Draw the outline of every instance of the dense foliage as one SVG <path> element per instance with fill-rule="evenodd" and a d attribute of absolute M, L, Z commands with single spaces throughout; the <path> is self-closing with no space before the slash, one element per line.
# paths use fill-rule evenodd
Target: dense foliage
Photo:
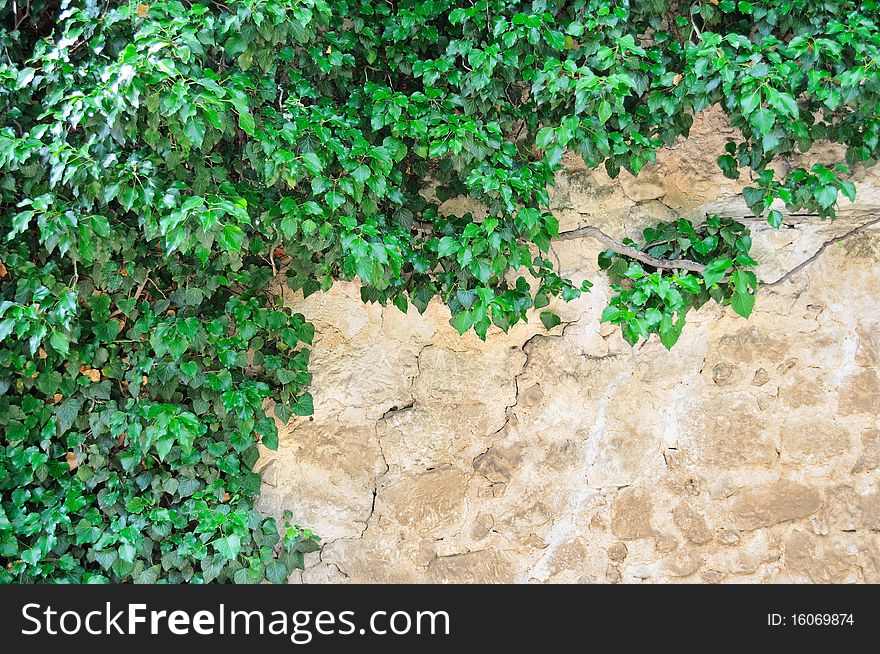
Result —
<path fill-rule="evenodd" d="M 310 532 L 289 525 L 284 533 L 255 511 L 257 445 L 277 446 L 276 422 L 263 411 L 271 403 L 280 420 L 312 412 L 307 363 L 312 326 L 283 307 L 271 287 L 279 280 L 304 294 L 328 289 L 336 279 L 361 279 L 363 299 L 423 310 L 434 296 L 449 305 L 455 328 L 485 336 L 492 324 L 504 330 L 537 308 L 548 328 L 558 324 L 550 298 L 572 299 L 591 287 L 562 278 L 547 253 L 559 230 L 546 193 L 566 148 L 614 176 L 623 168 L 636 175 L 661 147 L 687 134 L 696 113 L 718 103 L 742 133 L 717 160 L 729 178 L 749 167 L 757 181 L 744 194 L 751 209 L 777 227 L 784 218 L 772 201 L 832 217 L 839 192 L 854 196 L 845 165 L 834 161 L 777 175 L 770 162 L 823 140 L 846 144 L 846 164 L 874 164 L 878 150 L 878 2 L 760 1 L 478 0 L 455 5 L 437 0 L 228 0 L 222 3 L 0 0 L 0 449 L 0 581 L 282 581 L 317 542 Z M 662 259 L 688 259 L 699 264 L 697 272 L 652 266 L 613 249 L 601 257 L 617 292 L 603 319 L 620 324 L 630 343 L 656 332 L 668 347 L 678 338 L 688 309 L 713 298 L 748 316 L 757 286 L 744 227 L 714 217 L 698 227 L 683 220 L 646 231 L 642 250 Z M 488 206 L 488 218 L 438 214 L 438 201 L 467 194 Z M 425 192 L 428 178 L 437 181 L 436 196 Z"/>

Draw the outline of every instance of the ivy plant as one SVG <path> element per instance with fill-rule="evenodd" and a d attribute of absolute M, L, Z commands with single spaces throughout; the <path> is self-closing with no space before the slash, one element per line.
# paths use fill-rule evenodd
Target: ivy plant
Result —
<path fill-rule="evenodd" d="M 567 149 L 615 177 L 622 168 L 636 175 L 662 148 L 689 134 L 696 113 L 720 105 L 740 132 L 717 157 L 725 176 L 753 172 L 743 197 L 753 212 L 779 227 L 785 207 L 832 219 L 840 196 L 855 197 L 849 167 L 876 163 L 880 133 L 878 3 L 849 1 L 479 0 L 453 4 L 436 0 L 227 0 L 222 3 L 83 0 L 0 0 L 0 505 L 0 581 L 283 581 L 319 541 L 309 530 L 276 524 L 256 512 L 258 447 L 277 447 L 277 423 L 313 412 L 307 359 L 314 327 L 279 300 L 279 284 L 306 295 L 329 289 L 336 280 L 359 280 L 363 300 L 423 311 L 434 297 L 448 305 L 454 327 L 486 338 L 491 327 L 505 330 L 536 312 L 548 329 L 559 323 L 551 299 L 571 300 L 590 290 L 590 282 L 575 284 L 557 269 L 549 247 L 561 235 L 547 193 Z M 632 344 L 655 333 L 669 347 L 679 336 L 688 310 L 712 299 L 747 317 L 757 289 L 746 228 L 714 216 L 701 226 L 678 221 L 646 231 L 643 244 L 617 242 L 593 228 L 579 231 L 610 248 L 601 258 L 617 293 L 604 314 Z M 846 161 L 823 161 L 808 169 L 771 165 L 819 141 L 844 144 Z M 487 216 L 444 214 L 439 204 L 458 195 L 483 202 Z"/>
<path fill-rule="evenodd" d="M 669 350 L 677 342 L 684 326 L 687 312 L 692 308 L 699 308 L 710 300 L 729 306 L 738 314 L 747 319 L 754 306 L 758 283 L 757 275 L 750 269 L 758 263 L 750 256 L 751 238 L 748 228 L 734 220 L 713 215 L 697 228 L 685 219 L 659 224 L 643 231 L 644 244 L 640 245 L 629 239 L 624 239 L 622 244 L 649 255 L 640 261 L 609 249 L 599 254 L 599 265 L 609 276 L 614 293 L 601 317 L 602 321 L 620 325 L 623 338 L 632 345 L 657 333 L 662 344 Z M 652 257 L 665 262 L 681 260 L 699 264 L 692 270 L 668 270 L 651 266 Z"/>

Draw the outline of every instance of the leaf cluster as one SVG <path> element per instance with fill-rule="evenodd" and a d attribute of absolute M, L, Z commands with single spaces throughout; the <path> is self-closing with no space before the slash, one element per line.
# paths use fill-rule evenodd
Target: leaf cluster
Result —
<path fill-rule="evenodd" d="M 696 228 L 686 219 L 661 223 L 643 230 L 643 245 L 628 239 L 623 243 L 658 259 L 686 259 L 704 265 L 700 273 L 656 268 L 610 250 L 600 253 L 599 265 L 609 276 L 614 294 L 602 314 L 601 321 L 619 325 L 624 339 L 632 345 L 657 333 L 662 344 L 669 350 L 678 340 L 686 321 L 686 312 L 700 307 L 711 300 L 723 305 L 730 305 L 736 313 L 747 319 L 751 313 L 759 286 L 757 277 L 751 268 L 758 263 L 750 256 L 751 238 L 748 228 L 734 220 L 713 215 Z"/>

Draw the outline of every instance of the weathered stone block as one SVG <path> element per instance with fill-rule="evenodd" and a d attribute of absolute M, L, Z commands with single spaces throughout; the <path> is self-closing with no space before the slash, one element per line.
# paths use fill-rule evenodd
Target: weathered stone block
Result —
<path fill-rule="evenodd" d="M 733 509 L 738 528 L 752 530 L 810 516 L 820 509 L 821 502 L 819 494 L 814 488 L 789 480 L 781 479 L 774 482 L 746 489 L 735 498 Z"/>
<path fill-rule="evenodd" d="M 612 505 L 612 513 L 611 530 L 613 534 L 622 540 L 632 540 L 651 537 L 655 532 L 651 524 L 653 508 L 653 503 L 648 491 L 640 489 L 626 489 L 617 496 Z"/>
<path fill-rule="evenodd" d="M 679 504 L 673 511 L 673 520 L 675 524 L 686 538 L 691 542 L 697 544 L 705 544 L 712 540 L 713 536 L 704 519 L 697 511 L 685 504 Z"/>

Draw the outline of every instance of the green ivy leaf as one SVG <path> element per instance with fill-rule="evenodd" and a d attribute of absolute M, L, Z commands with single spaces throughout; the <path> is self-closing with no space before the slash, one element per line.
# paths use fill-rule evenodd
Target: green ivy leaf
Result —
<path fill-rule="evenodd" d="M 244 240 L 244 233 L 238 225 L 229 224 L 225 224 L 220 234 L 219 241 L 221 246 L 224 250 L 236 252 L 240 251 Z"/>
<path fill-rule="evenodd" d="M 144 568 L 135 574 L 132 579 L 135 584 L 154 584 L 158 581 L 161 570 L 161 566 L 158 564 L 150 567 Z"/>
<path fill-rule="evenodd" d="M 783 223 L 783 215 L 777 210 L 771 210 L 768 214 L 767 220 L 771 227 L 778 229 Z"/>
<path fill-rule="evenodd" d="M 624 273 L 625 276 L 631 279 L 636 280 L 640 279 L 646 275 L 645 270 L 643 269 L 641 264 L 633 260 L 629 265 L 629 266 Z"/>
<path fill-rule="evenodd" d="M 459 242 L 452 237 L 446 236 L 440 239 L 437 252 L 439 257 L 446 257 L 456 253 L 460 247 Z"/>
<path fill-rule="evenodd" d="M 551 144 L 554 139 L 554 129 L 551 127 L 542 127 L 537 133 L 535 139 L 536 148 L 545 149 Z"/>
<path fill-rule="evenodd" d="M 712 286 L 723 278 L 727 271 L 733 264 L 732 258 L 719 258 L 708 263 L 702 273 L 705 284 L 707 288 Z"/>
<path fill-rule="evenodd" d="M 799 117 L 799 109 L 797 101 L 789 94 L 784 92 L 778 94 L 778 102 L 780 106 L 790 117 L 795 118 Z"/>
<path fill-rule="evenodd" d="M 371 172 L 369 168 L 365 165 L 361 164 L 354 171 L 352 175 L 357 181 L 363 183 L 367 181 L 371 177 Z"/>
<path fill-rule="evenodd" d="M 305 393 L 299 397 L 291 404 L 291 408 L 294 414 L 298 416 L 311 416 L 314 412 L 314 408 L 312 395 L 309 393 Z"/>
<path fill-rule="evenodd" d="M 276 561 L 266 566 L 266 576 L 267 580 L 274 584 L 282 584 L 287 582 L 287 578 L 288 572 L 286 567 L 281 563 Z"/>
<path fill-rule="evenodd" d="M 773 127 L 776 121 L 776 115 L 769 109 L 765 108 L 761 108 L 752 113 L 750 117 L 751 123 L 760 134 L 768 134 Z"/>
<path fill-rule="evenodd" d="M 553 312 L 549 312 L 545 311 L 540 314 L 541 321 L 546 329 L 550 330 L 557 326 L 561 323 L 561 319 L 557 314 Z"/>
<path fill-rule="evenodd" d="M 751 114 L 757 109 L 761 102 L 761 97 L 760 92 L 756 91 L 744 95 L 740 99 L 739 107 L 745 115 Z"/>
<path fill-rule="evenodd" d="M 451 324 L 455 327 L 459 334 L 463 334 L 473 326 L 474 322 L 473 312 L 467 310 L 458 313 L 452 317 Z"/>
<path fill-rule="evenodd" d="M 69 353 L 69 343 L 68 338 L 64 333 L 57 331 L 52 333 L 49 341 L 52 348 L 56 350 L 61 355 L 66 357 Z"/>
<path fill-rule="evenodd" d="M 251 136 L 255 135 L 255 121 L 253 116 L 247 109 L 239 112 L 238 124 L 239 128 L 247 134 Z"/>
<path fill-rule="evenodd" d="M 846 180 L 839 183 L 840 189 L 849 200 L 850 202 L 854 202 L 856 198 L 856 186 L 850 181 Z"/>
<path fill-rule="evenodd" d="M 302 155 L 303 164 L 311 175 L 319 175 L 323 170 L 323 166 L 318 156 L 312 152 L 307 152 Z"/>
<path fill-rule="evenodd" d="M 684 316 L 681 316 L 676 322 L 668 321 L 668 324 L 661 327 L 659 333 L 659 337 L 662 345 L 669 351 L 678 341 L 681 335 L 685 323 Z"/>
<path fill-rule="evenodd" d="M 737 314 L 745 318 L 749 317 L 753 309 L 755 301 L 755 296 L 747 292 L 736 292 L 731 298 L 731 306 Z"/>
<path fill-rule="evenodd" d="M 234 534 L 215 539 L 212 543 L 219 554 L 229 560 L 233 560 L 237 558 L 241 549 L 241 540 L 239 536 Z"/>
<path fill-rule="evenodd" d="M 762 189 L 750 187 L 743 188 L 743 195 L 747 205 L 751 208 L 754 213 L 759 214 L 763 208 L 765 194 Z"/>
<path fill-rule="evenodd" d="M 814 194 L 816 199 L 820 206 L 827 209 L 831 207 L 837 202 L 838 190 L 835 186 L 828 184 L 817 188 Z"/>
<path fill-rule="evenodd" d="M 612 114 L 612 109 L 611 105 L 607 100 L 603 100 L 599 105 L 597 115 L 599 122 L 604 124 L 609 120 Z"/>
<path fill-rule="evenodd" d="M 683 275 L 676 278 L 676 283 L 687 292 L 694 294 L 701 292 L 700 280 L 692 275 Z"/>

